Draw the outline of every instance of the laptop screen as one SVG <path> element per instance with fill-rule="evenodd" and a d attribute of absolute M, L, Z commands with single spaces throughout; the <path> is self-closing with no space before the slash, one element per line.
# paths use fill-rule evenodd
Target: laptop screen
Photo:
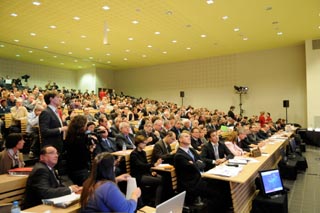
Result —
<path fill-rule="evenodd" d="M 156 213 L 182 213 L 183 209 L 184 202 L 186 193 L 186 191 L 184 191 L 177 195 L 162 203 L 156 206 Z"/>
<path fill-rule="evenodd" d="M 284 188 L 283 185 L 279 170 L 277 169 L 273 169 L 271 170 L 259 171 L 260 178 L 261 180 L 263 193 L 268 196 L 271 196 L 281 194 Z"/>

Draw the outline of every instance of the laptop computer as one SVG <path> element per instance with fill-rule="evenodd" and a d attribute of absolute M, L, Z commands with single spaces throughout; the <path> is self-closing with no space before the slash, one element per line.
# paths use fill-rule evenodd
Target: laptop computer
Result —
<path fill-rule="evenodd" d="M 184 202 L 186 194 L 186 191 L 184 191 L 166 201 L 156 206 L 156 213 L 182 213 L 183 209 Z"/>
<path fill-rule="evenodd" d="M 280 196 L 283 192 L 284 188 L 280 174 L 279 170 L 277 169 L 273 169 L 269 170 L 259 171 L 260 178 L 262 187 L 261 186 L 264 195 L 268 197 L 273 198 Z"/>

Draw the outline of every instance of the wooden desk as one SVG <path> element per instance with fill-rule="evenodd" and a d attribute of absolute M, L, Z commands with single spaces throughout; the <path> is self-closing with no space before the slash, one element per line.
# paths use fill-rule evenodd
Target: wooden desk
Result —
<path fill-rule="evenodd" d="M 262 156 L 254 158 L 260 162 L 256 163 L 249 163 L 243 167 L 243 169 L 237 176 L 233 177 L 224 177 L 211 174 L 203 173 L 201 177 L 208 178 L 217 179 L 219 180 L 228 181 L 230 185 L 231 194 L 233 205 L 234 211 L 235 213 L 240 212 L 250 212 L 252 205 L 252 201 L 255 195 L 256 189 L 255 184 L 255 180 L 258 175 L 258 171 L 268 169 L 275 168 L 281 159 L 281 151 L 287 143 L 287 140 L 284 139 L 282 142 L 270 142 L 261 149 L 262 153 L 268 153 L 268 156 Z"/>
<path fill-rule="evenodd" d="M 177 188 L 177 179 L 175 170 L 174 166 L 170 166 L 170 168 L 168 167 L 161 167 L 157 166 L 159 167 L 153 167 L 150 169 L 157 171 L 166 172 L 170 173 L 171 176 L 172 188 L 174 192 Z"/>
<path fill-rule="evenodd" d="M 24 196 L 25 188 L 26 186 L 27 176 L 12 176 L 8 174 L 2 174 L 4 175 L 0 175 L 0 202 L 1 204 L 6 203 L 10 203 L 16 200 L 21 201 Z"/>
<path fill-rule="evenodd" d="M 37 213 L 42 212 L 59 213 L 76 213 L 80 212 L 80 207 L 81 209 L 80 203 L 75 203 L 77 204 L 72 205 L 67 208 L 58 208 L 53 206 L 47 205 L 40 205 L 27 209 L 26 209 L 21 212 L 30 213 L 32 212 Z"/>
<path fill-rule="evenodd" d="M 137 213 L 155 213 L 156 212 L 156 208 L 155 208 L 148 206 L 144 206 L 144 207 L 138 210 L 137 209 Z"/>

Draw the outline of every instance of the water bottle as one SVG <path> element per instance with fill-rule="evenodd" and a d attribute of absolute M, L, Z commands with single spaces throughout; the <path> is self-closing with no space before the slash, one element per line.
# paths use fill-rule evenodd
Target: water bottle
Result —
<path fill-rule="evenodd" d="M 11 213 L 20 213 L 21 211 L 21 209 L 20 209 L 18 201 L 14 201 L 12 206 L 11 209 Z"/>
<path fill-rule="evenodd" d="M 126 151 L 127 148 L 125 142 L 124 142 L 122 146 L 122 151 Z"/>

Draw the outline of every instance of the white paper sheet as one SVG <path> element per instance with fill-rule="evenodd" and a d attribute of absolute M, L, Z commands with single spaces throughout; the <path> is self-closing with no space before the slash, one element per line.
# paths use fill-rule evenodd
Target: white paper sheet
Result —
<path fill-rule="evenodd" d="M 128 178 L 127 183 L 126 199 L 130 199 L 133 191 L 137 188 L 136 179 L 132 177 L 130 178 Z"/>

